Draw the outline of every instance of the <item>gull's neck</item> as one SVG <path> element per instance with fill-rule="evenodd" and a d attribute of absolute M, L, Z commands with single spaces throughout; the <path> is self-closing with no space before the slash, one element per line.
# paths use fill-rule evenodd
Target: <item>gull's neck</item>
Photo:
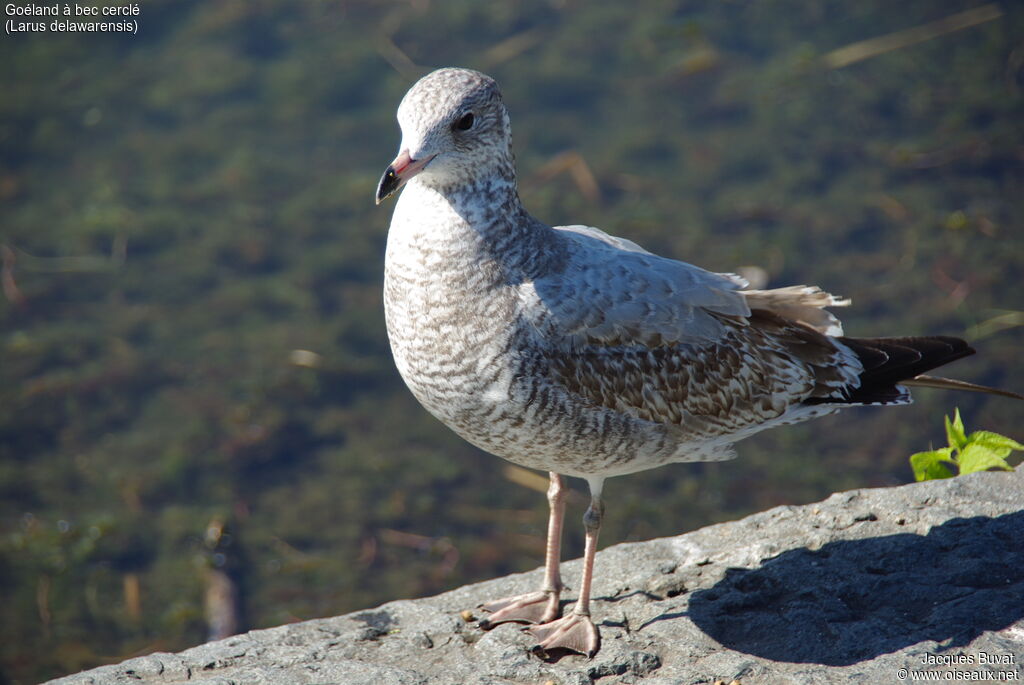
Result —
<path fill-rule="evenodd" d="M 449 240 L 458 238 L 471 239 L 470 232 L 477 233 L 479 238 L 486 238 L 500 228 L 503 217 L 496 215 L 492 208 L 499 206 L 508 208 L 517 215 L 522 209 L 515 186 L 499 178 L 479 178 L 470 183 L 439 184 L 417 177 L 408 182 L 398 198 L 391 229 L 399 228 L 404 231 L 410 231 L 431 242 Z"/>
<path fill-rule="evenodd" d="M 447 182 L 424 175 L 411 179 L 399 199 L 392 222 L 391 233 L 394 239 L 412 248 L 443 251 L 453 256 L 460 253 L 470 260 L 494 260 L 528 278 L 544 263 L 543 256 L 552 252 L 553 230 L 532 217 L 522 206 L 511 166 L 500 165 L 489 173 L 475 176 L 471 180 L 453 179 Z"/>

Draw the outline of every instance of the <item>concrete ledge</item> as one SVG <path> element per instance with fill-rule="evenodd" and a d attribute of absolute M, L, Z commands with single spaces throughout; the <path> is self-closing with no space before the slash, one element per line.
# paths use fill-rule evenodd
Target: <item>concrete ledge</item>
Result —
<path fill-rule="evenodd" d="M 252 632 L 173 654 L 159 653 L 51 681 L 57 685 L 142 684 L 427 684 L 553 683 L 579 685 L 596 682 L 659 685 L 738 680 L 748 684 L 897 683 L 913 681 L 915 672 L 937 671 L 937 681 L 1024 681 L 1024 470 L 1017 473 L 980 473 L 941 481 L 836 494 L 817 504 L 782 507 L 675 537 L 613 546 L 598 554 L 593 611 L 603 637 L 602 649 L 593 660 L 571 655 L 549 664 L 530 653 L 531 639 L 511 624 L 485 632 L 459 615 L 487 599 L 535 589 L 541 570 L 488 581 L 425 599 L 392 602 L 366 611 Z M 578 583 L 579 561 L 562 565 L 567 582 Z"/>

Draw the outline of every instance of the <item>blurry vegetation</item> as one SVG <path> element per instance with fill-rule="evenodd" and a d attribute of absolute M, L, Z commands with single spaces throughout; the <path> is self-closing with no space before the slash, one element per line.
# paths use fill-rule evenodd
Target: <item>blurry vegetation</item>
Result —
<path fill-rule="evenodd" d="M 1015 451 L 1024 451 L 1024 446 L 1011 438 L 989 431 L 977 431 L 967 434 L 958 408 L 952 421 L 946 416 L 945 424 L 948 446 L 934 450 L 916 453 L 909 458 L 917 481 L 947 478 L 957 475 L 990 470 L 1014 471 L 1006 459 Z M 951 466 L 956 468 L 956 474 L 951 470 Z"/>
<path fill-rule="evenodd" d="M 499 79 L 512 112 L 525 204 L 546 222 L 594 224 L 658 251 L 717 270 L 756 266 L 772 286 L 812 282 L 855 301 L 843 315 L 848 334 L 943 334 L 977 336 L 979 353 L 948 372 L 976 382 L 1022 388 L 1024 247 L 1024 17 L 1019 6 L 963 1 L 579 3 L 535 0 L 384 3 L 156 0 L 143 4 L 140 35 L 15 35 L 0 42 L 0 592 L 0 681 L 29 682 L 141 653 L 184 648 L 238 624 L 242 630 L 349 611 L 397 598 L 423 595 L 541 563 L 547 504 L 519 472 L 463 443 L 419 408 L 394 371 L 383 325 L 380 288 L 389 207 L 374 208 L 373 186 L 399 145 L 394 109 L 412 80 L 434 66 L 482 67 Z M 906 455 L 933 436 L 928 426 L 953 400 L 941 391 L 919 390 L 914 408 L 859 410 L 758 436 L 740 445 L 737 462 L 674 466 L 609 482 L 605 543 L 669 535 L 778 504 L 812 501 L 836 490 L 908 482 Z M 979 425 L 1017 431 L 1024 409 L 1008 399 L 956 397 Z M 946 18 L 986 7 L 988 18 L 952 31 Z M 836 69 L 836 51 L 861 43 L 855 59 Z M 579 555 L 582 535 L 569 525 L 566 552 Z"/>

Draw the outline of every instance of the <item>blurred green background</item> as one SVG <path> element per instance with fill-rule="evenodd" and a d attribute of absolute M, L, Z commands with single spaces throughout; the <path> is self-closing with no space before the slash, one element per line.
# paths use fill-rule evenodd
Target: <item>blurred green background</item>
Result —
<path fill-rule="evenodd" d="M 0 50 L 0 646 L 0 682 L 26 683 L 155 650 L 178 650 L 225 632 L 342 613 L 537 566 L 542 554 L 547 504 L 530 477 L 460 441 L 415 404 L 392 365 L 381 312 L 383 249 L 392 206 L 372 203 L 376 180 L 399 146 L 394 110 L 408 86 L 432 67 L 452 65 L 480 68 L 498 79 L 513 117 L 523 202 L 548 223 L 587 223 L 716 271 L 758 266 L 771 286 L 811 282 L 855 301 L 842 315 L 850 335 L 949 333 L 970 338 L 981 353 L 947 371 L 968 380 L 1022 389 L 1024 251 L 1024 10 L 1020 4 L 925 0 L 593 3 L 572 0 L 501 2 L 307 2 L 150 0 L 141 4 L 139 34 L 4 34 Z M 805 503 L 839 490 L 910 482 L 909 453 L 944 443 L 942 416 L 958 404 L 968 425 L 1024 438 L 1024 403 L 924 389 L 911 408 L 857 410 L 748 439 L 735 462 L 673 466 L 608 482 L 604 545 L 678 533 L 783 503 Z M 582 530 L 568 526 L 567 555 L 580 554 Z"/>

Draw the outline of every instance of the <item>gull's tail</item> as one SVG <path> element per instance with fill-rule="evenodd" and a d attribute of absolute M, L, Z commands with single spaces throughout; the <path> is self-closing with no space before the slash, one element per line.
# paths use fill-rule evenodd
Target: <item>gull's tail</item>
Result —
<path fill-rule="evenodd" d="M 947 336 L 920 336 L 896 338 L 863 338 L 839 337 L 835 339 L 855 354 L 863 366 L 856 387 L 849 385 L 828 397 L 818 397 L 805 400 L 808 404 L 905 404 L 911 402 L 909 392 L 905 386 L 920 386 L 988 393 L 1023 400 L 1024 396 L 1011 392 L 958 380 L 926 375 L 931 370 L 975 353 L 974 349 L 964 340 Z"/>

